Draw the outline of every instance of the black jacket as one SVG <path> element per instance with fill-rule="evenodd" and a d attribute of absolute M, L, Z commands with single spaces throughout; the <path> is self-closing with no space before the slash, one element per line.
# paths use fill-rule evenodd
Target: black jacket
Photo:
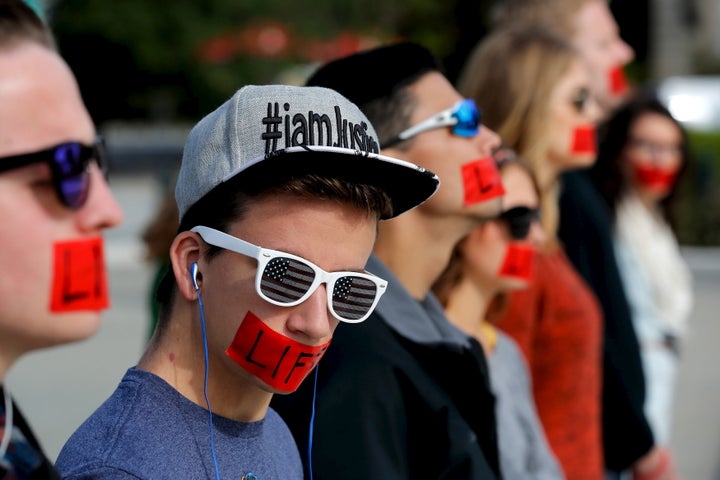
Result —
<path fill-rule="evenodd" d="M 560 223 L 559 236 L 570 260 L 596 294 L 604 314 L 602 412 L 603 443 L 606 468 L 613 471 L 624 471 L 653 447 L 654 441 L 650 427 L 643 411 L 645 396 L 645 383 L 638 342 L 632 322 L 631 313 L 623 288 L 616 261 L 612 239 L 612 220 L 608 209 L 585 171 L 568 172 L 562 177 L 563 189 L 560 200 Z"/>
<path fill-rule="evenodd" d="M 445 338 L 437 332 L 433 334 L 411 325 L 410 332 L 398 332 L 395 318 L 389 322 L 383 315 L 389 311 L 384 308 L 359 325 L 341 324 L 336 331 L 332 344 L 319 364 L 312 449 L 312 466 L 314 479 L 346 480 L 374 478 L 403 479 L 493 479 L 500 478 L 493 397 L 489 387 L 487 365 L 481 347 L 475 340 L 459 336 Z M 274 396 L 271 406 L 276 409 L 289 425 L 298 443 L 307 473 L 309 428 L 315 376 L 311 375 L 294 395 Z M 407 313 L 405 320 L 421 325 L 423 320 L 411 318 L 411 311 L 423 310 L 416 301 L 396 297 L 389 291 L 380 303 L 397 314 Z M 387 273 L 368 268 L 387 279 Z M 415 305 L 393 303 L 409 301 Z"/>
<path fill-rule="evenodd" d="M 51 462 L 45 455 L 39 443 L 16 403 L 13 400 L 13 430 L 11 440 L 4 458 L 0 458 L 0 479 L 11 478 L 25 478 L 29 480 L 60 480 L 61 478 Z M 4 393 L 4 388 L 0 383 L 0 419 L 7 420 L 7 406 L 3 403 Z"/>

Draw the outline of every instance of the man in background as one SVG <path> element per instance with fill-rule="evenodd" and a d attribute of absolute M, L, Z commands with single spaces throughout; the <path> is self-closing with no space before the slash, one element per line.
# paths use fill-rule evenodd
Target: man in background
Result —
<path fill-rule="evenodd" d="M 296 394 L 272 402 L 290 426 L 304 456 L 306 473 L 317 479 L 361 479 L 378 477 L 397 479 L 491 479 L 499 476 L 494 400 L 488 384 L 487 364 L 479 343 L 450 324 L 429 288 L 446 267 L 455 244 L 478 225 L 500 213 L 503 190 L 493 155 L 500 146 L 499 135 L 482 125 L 475 103 L 462 97 L 442 74 L 432 53 L 415 43 L 397 43 L 356 54 L 323 65 L 307 83 L 338 90 L 359 106 L 376 128 L 383 154 L 403 159 L 435 172 L 442 183 L 436 195 L 413 211 L 381 224 L 377 241 L 367 268 L 389 280 L 388 292 L 370 319 L 356 328 L 339 327 L 317 376 L 317 394 L 310 381 Z"/>

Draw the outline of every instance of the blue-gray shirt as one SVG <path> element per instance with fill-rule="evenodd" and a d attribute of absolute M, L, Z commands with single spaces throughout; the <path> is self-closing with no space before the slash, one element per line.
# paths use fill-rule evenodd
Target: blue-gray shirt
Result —
<path fill-rule="evenodd" d="M 120 479 L 135 478 L 159 480 L 215 478 L 214 464 L 210 450 L 208 412 L 184 397 L 161 378 L 149 372 L 131 368 L 127 372 L 115 392 L 81 425 L 64 446 L 55 465 L 65 479 Z M 296 445 L 286 425 L 274 410 L 270 409 L 263 420 L 251 423 L 239 422 L 213 415 L 215 451 L 221 478 L 236 479 L 252 471 L 259 480 L 303 479 L 302 466 Z"/>

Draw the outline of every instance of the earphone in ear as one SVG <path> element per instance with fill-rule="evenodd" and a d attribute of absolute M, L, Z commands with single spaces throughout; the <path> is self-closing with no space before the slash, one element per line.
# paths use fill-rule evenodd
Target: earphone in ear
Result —
<path fill-rule="evenodd" d="M 210 450 L 214 465 L 215 479 L 220 480 L 218 464 L 215 448 L 214 438 L 213 413 L 208 395 L 209 358 L 205 317 L 202 296 L 200 292 L 197 278 L 199 273 L 197 263 L 194 262 L 190 265 L 189 270 L 194 288 L 197 293 L 197 302 L 199 310 L 202 335 L 204 359 L 204 384 L 203 391 L 208 413 L 209 436 Z"/>
<path fill-rule="evenodd" d="M 193 262 L 195 263 L 192 263 L 189 270 L 191 275 L 194 288 L 196 291 L 200 289 L 199 288 L 197 281 L 198 269 L 197 263 Z"/>

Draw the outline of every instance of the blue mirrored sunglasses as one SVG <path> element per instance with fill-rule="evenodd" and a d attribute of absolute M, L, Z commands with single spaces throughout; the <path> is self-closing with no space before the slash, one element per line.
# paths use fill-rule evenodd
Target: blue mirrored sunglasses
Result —
<path fill-rule="evenodd" d="M 387 148 L 409 139 L 419 134 L 428 130 L 450 126 L 453 134 L 462 137 L 474 137 L 479 131 L 481 123 L 481 115 L 473 99 L 463 99 L 451 107 L 432 116 L 403 131 L 395 137 L 382 145 L 382 148 Z"/>
<path fill-rule="evenodd" d="M 87 199 L 90 186 L 90 175 L 89 166 L 91 161 L 95 160 L 103 172 L 106 172 L 106 166 L 102 139 L 98 136 L 91 146 L 76 142 L 68 142 L 39 151 L 0 158 L 0 172 L 3 172 L 37 163 L 47 163 L 51 169 L 52 181 L 59 199 L 62 204 L 72 209 L 78 209 L 83 206 Z"/>

